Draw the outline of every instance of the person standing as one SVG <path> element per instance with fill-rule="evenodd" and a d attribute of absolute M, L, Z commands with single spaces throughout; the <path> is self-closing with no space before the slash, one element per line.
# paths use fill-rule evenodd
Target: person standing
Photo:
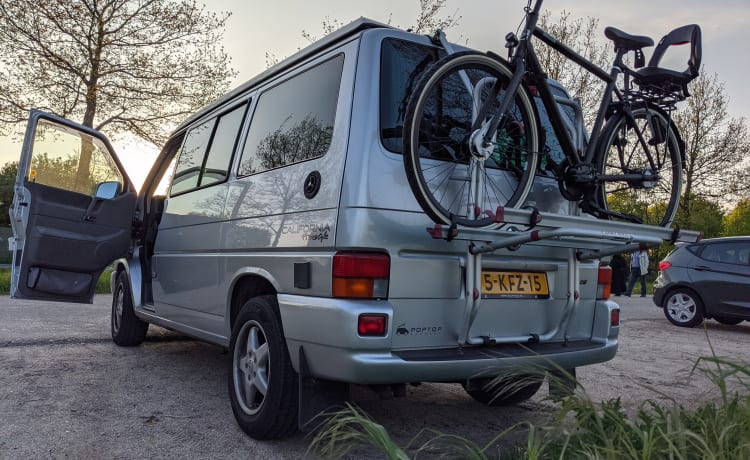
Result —
<path fill-rule="evenodd" d="M 615 296 L 619 296 L 626 292 L 629 270 L 628 264 L 625 258 L 621 254 L 617 254 L 612 257 L 610 264 L 612 271 L 612 292 Z"/>
<path fill-rule="evenodd" d="M 645 278 L 648 272 L 649 259 L 648 254 L 645 248 L 643 248 L 638 251 L 634 251 L 631 255 L 631 275 L 629 284 L 625 295 L 630 297 L 636 283 L 640 278 L 641 290 L 641 297 L 646 297 L 647 288 L 646 287 L 646 280 Z"/>

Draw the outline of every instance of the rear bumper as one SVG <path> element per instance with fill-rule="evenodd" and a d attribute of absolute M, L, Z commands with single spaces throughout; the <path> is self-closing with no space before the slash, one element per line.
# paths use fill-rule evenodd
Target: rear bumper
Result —
<path fill-rule="evenodd" d="M 532 372 L 560 368 L 568 369 L 609 360 L 616 356 L 617 342 L 598 343 L 589 341 L 577 341 L 566 344 L 556 343 L 529 345 L 504 345 L 473 347 L 461 349 L 457 347 L 444 349 L 371 352 L 349 352 L 345 350 L 308 344 L 303 347 L 312 373 L 318 377 L 358 384 L 399 383 L 424 381 L 441 382 L 454 382 L 472 378 L 497 375 L 510 372 Z"/>
<path fill-rule="evenodd" d="M 356 301 L 284 295 L 278 295 L 279 305 L 288 347 L 294 367 L 299 371 L 300 349 L 304 351 L 310 373 L 315 377 L 360 384 L 397 383 L 423 381 L 456 381 L 479 376 L 489 376 L 507 372 L 520 372 L 559 367 L 568 369 L 613 359 L 617 350 L 619 326 L 610 326 L 610 310 L 618 308 L 614 302 L 600 301 L 596 303 L 594 324 L 592 336 L 585 340 L 577 340 L 539 343 L 507 344 L 468 347 L 448 346 L 413 349 L 391 349 L 392 326 L 386 337 L 359 337 L 356 333 L 357 319 L 360 313 L 383 313 L 393 318 L 393 309 L 387 301 Z"/>

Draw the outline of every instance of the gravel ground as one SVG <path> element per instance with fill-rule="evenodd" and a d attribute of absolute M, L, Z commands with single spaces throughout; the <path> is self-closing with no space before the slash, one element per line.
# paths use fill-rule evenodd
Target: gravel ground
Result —
<path fill-rule="evenodd" d="M 300 434 L 284 441 L 257 442 L 244 435 L 234 422 L 226 392 L 227 357 L 222 349 L 152 326 L 145 344 L 135 348 L 119 348 L 109 338 L 109 296 L 97 296 L 93 305 L 64 304 L 0 299 L 0 458 L 304 458 L 310 438 Z M 631 409 L 645 399 L 672 399 L 691 406 L 716 395 L 704 376 L 690 373 L 697 358 L 711 354 L 710 342 L 718 356 L 744 360 L 750 344 L 750 322 L 728 327 L 709 320 L 704 328 L 687 329 L 671 326 L 649 298 L 614 298 L 622 304 L 621 343 L 617 358 L 607 363 L 580 368 L 578 375 L 589 396 L 596 400 L 620 397 Z M 522 421 L 544 422 L 556 406 L 545 399 L 546 390 L 517 407 L 496 409 L 483 406 L 470 399 L 459 385 L 426 384 L 406 390 L 408 397 L 382 401 L 367 389 L 359 388 L 354 392 L 355 401 L 378 422 L 384 425 L 403 446 L 424 427 L 461 435 L 482 444 L 503 430 Z"/>

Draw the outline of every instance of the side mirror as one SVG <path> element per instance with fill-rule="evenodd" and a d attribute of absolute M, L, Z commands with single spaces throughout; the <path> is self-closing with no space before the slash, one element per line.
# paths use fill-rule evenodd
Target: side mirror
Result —
<path fill-rule="evenodd" d="M 112 199 L 118 195 L 121 190 L 121 186 L 120 182 L 116 181 L 106 182 L 100 183 L 97 187 L 95 195 L 96 198 L 108 199 Z"/>

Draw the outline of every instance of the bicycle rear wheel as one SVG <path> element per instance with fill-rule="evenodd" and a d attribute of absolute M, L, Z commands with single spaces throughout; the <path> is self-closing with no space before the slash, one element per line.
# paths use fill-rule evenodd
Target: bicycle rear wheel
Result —
<path fill-rule="evenodd" d="M 526 87 L 521 85 L 496 133 L 490 146 L 483 149 L 472 147 L 472 129 L 473 119 L 493 90 L 499 90 L 498 96 L 492 101 L 487 120 L 499 109 L 499 102 L 505 94 L 512 72 L 506 63 L 483 54 L 472 52 L 461 52 L 444 57 L 425 72 L 415 89 L 406 111 L 404 129 L 404 163 L 410 186 L 417 200 L 428 216 L 436 223 L 480 227 L 498 226 L 491 215 L 499 207 L 512 207 L 522 205 L 532 185 L 538 159 L 539 143 L 538 117 L 534 103 Z"/>
<path fill-rule="evenodd" d="M 623 112 L 609 119 L 604 128 L 597 156 L 598 171 L 611 178 L 624 175 L 630 175 L 629 180 L 603 180 L 598 186 L 598 197 L 601 206 L 611 211 L 640 218 L 644 223 L 663 226 L 671 226 L 677 209 L 682 189 L 682 160 L 679 136 L 674 126 L 660 109 L 650 105 L 632 109 L 632 119 Z M 641 179 L 632 179 L 633 175 L 642 175 Z M 647 153 L 644 142 L 648 149 Z"/>

